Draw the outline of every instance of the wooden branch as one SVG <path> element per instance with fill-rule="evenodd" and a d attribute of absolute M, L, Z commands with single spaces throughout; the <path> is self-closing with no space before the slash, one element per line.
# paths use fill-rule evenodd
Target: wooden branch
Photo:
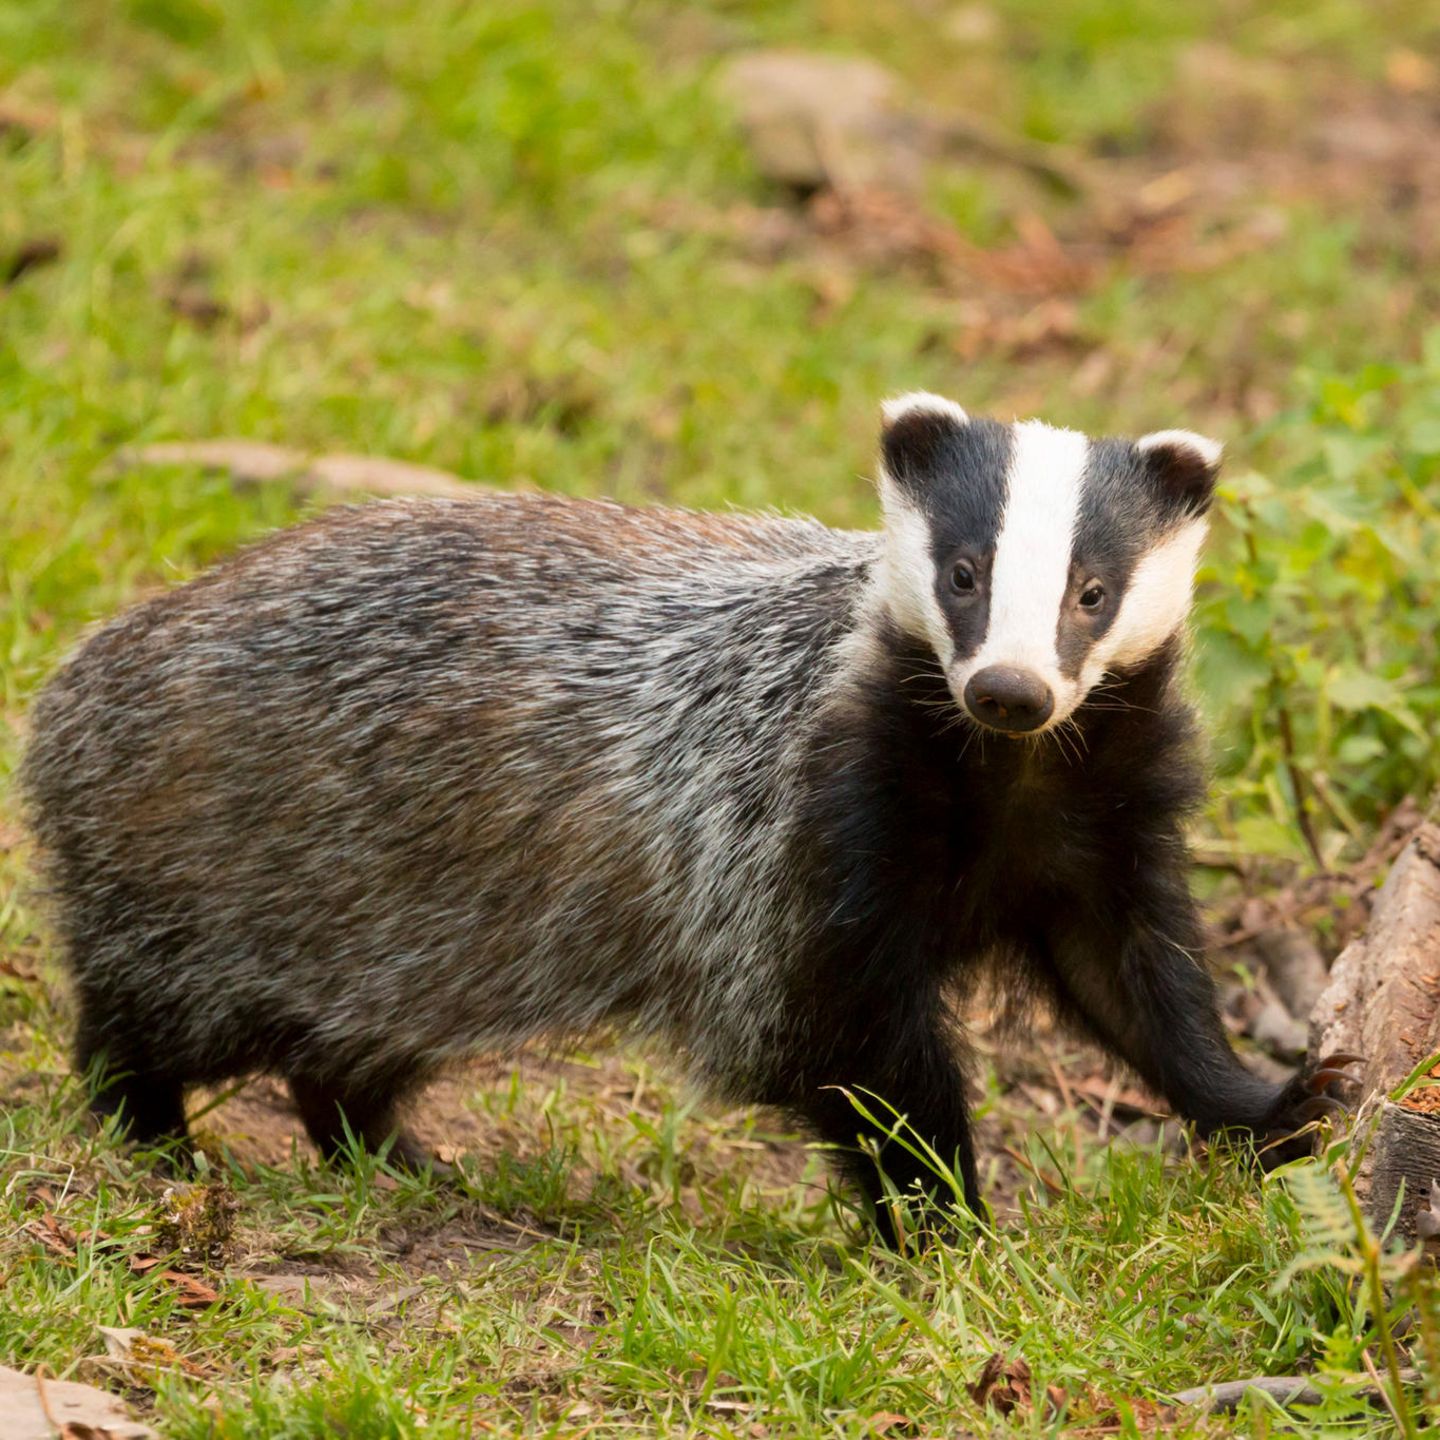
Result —
<path fill-rule="evenodd" d="M 441 469 L 378 457 L 340 453 L 317 455 L 259 441 L 226 438 L 189 442 L 159 443 L 120 450 L 112 460 L 118 469 L 170 466 L 191 466 L 224 473 L 238 483 L 287 482 L 303 488 L 336 491 L 354 491 L 387 496 L 427 496 L 474 500 L 485 488 Z"/>
<path fill-rule="evenodd" d="M 1387 1222 L 1403 1183 L 1406 1197 L 1397 1232 L 1409 1242 L 1417 1238 L 1417 1219 L 1428 1205 L 1431 1183 L 1440 1177 L 1440 1089 L 1419 1089 L 1397 1103 L 1389 1098 L 1426 1059 L 1440 1051 L 1440 827 L 1423 823 L 1395 863 L 1377 899 L 1367 932 L 1341 953 L 1311 1016 L 1311 1053 L 1318 1058 L 1337 1051 L 1366 1056 L 1359 1110 L 1363 1122 L 1375 1117 L 1376 1126 L 1354 1180 L 1369 1222 L 1378 1228 Z M 1368 1122 L 1356 1127 L 1361 1137 L 1370 1135 Z"/>
<path fill-rule="evenodd" d="M 1320 1404 L 1324 1397 L 1307 1376 L 1271 1377 L 1267 1376 L 1200 1386 L 1180 1392 L 1171 1397 L 1172 1404 L 1183 1407 L 1202 1407 L 1212 1413 L 1232 1413 L 1238 1409 L 1250 1391 L 1262 1392 L 1282 1407 Z M 1383 1400 L 1383 1390 L 1369 1381 L 1352 1392 L 1362 1398 Z M 1408 1368 L 1401 1371 L 1401 1380 L 1407 1385 L 1419 1385 L 1421 1378 L 1418 1369 Z"/>

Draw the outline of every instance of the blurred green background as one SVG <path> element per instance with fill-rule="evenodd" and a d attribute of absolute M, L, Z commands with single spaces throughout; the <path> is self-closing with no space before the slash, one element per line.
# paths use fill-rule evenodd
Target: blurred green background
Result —
<path fill-rule="evenodd" d="M 1440 188 L 1436 8 L 1426 0 L 1253 4 L 1199 0 L 1099 0 L 527 3 L 0 0 L 0 626 L 7 765 L 27 698 L 80 626 L 316 503 L 283 483 L 247 489 L 192 468 L 113 470 L 116 449 L 149 440 L 242 437 L 420 460 L 483 482 L 701 506 L 774 506 L 867 525 L 877 400 L 922 385 L 1003 417 L 1026 413 L 1102 433 L 1187 425 L 1226 440 L 1232 463 L 1199 613 L 1198 679 L 1215 727 L 1219 787 L 1206 846 L 1229 864 L 1318 853 L 1329 862 L 1360 848 L 1386 808 L 1435 779 L 1436 471 L 1440 455 L 1440 342 L 1426 328 L 1436 311 Z M 776 121 L 773 75 L 746 58 L 778 49 L 809 99 Z M 773 153 L 811 146 L 812 174 Z M 824 71 L 835 56 L 863 60 L 863 72 Z"/>

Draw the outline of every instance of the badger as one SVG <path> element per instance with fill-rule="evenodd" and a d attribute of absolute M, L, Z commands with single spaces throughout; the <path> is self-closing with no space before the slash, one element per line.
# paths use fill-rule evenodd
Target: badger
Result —
<path fill-rule="evenodd" d="M 314 1144 L 331 1155 L 353 1137 L 423 1162 L 398 1122 L 404 1100 L 455 1058 L 604 1031 L 662 1041 L 715 1098 L 777 1108 L 830 1147 L 887 1239 L 895 1236 L 894 1196 L 934 1197 L 937 1160 L 961 1178 L 966 1206 L 980 1207 L 957 1001 L 986 977 L 1017 997 L 1045 1000 L 1207 1134 L 1293 1135 L 1337 1078 L 1330 1064 L 1278 1085 L 1251 1074 L 1227 1041 L 1188 883 L 1185 821 L 1203 791 L 1196 723 L 1180 689 L 1188 612 L 1221 447 L 1183 429 L 1123 440 L 976 417 L 937 395 L 908 394 L 883 407 L 879 533 L 837 531 L 805 519 L 644 509 L 536 494 L 382 503 L 330 510 L 133 609 L 92 635 L 36 700 L 22 778 L 77 999 L 76 1067 L 102 1079 L 93 1102 L 146 1144 L 185 1138 L 185 1088 L 265 1071 L 284 1078 Z"/>

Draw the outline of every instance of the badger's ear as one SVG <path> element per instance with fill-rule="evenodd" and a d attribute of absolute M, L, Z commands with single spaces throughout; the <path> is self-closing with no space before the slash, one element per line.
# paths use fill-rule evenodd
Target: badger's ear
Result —
<path fill-rule="evenodd" d="M 1222 445 L 1217 441 L 1186 430 L 1171 429 L 1146 435 L 1135 442 L 1135 449 L 1158 490 L 1186 514 L 1197 516 L 1204 514 L 1210 505 L 1222 457 Z"/>
<path fill-rule="evenodd" d="M 881 450 L 886 473 L 897 484 L 908 487 L 923 483 L 925 477 L 935 474 L 939 469 L 948 444 L 970 424 L 969 417 L 961 407 L 952 401 L 927 392 L 912 392 L 885 401 L 882 406 Z"/>

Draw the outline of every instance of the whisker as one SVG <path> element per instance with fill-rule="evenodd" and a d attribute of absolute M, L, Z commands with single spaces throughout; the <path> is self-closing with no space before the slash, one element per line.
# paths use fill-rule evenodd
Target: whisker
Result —
<path fill-rule="evenodd" d="M 1081 764 L 1081 756 L 1073 740 L 1067 733 L 1069 722 L 1065 721 L 1048 733 L 1053 737 L 1057 748 L 1068 763 Z"/>

